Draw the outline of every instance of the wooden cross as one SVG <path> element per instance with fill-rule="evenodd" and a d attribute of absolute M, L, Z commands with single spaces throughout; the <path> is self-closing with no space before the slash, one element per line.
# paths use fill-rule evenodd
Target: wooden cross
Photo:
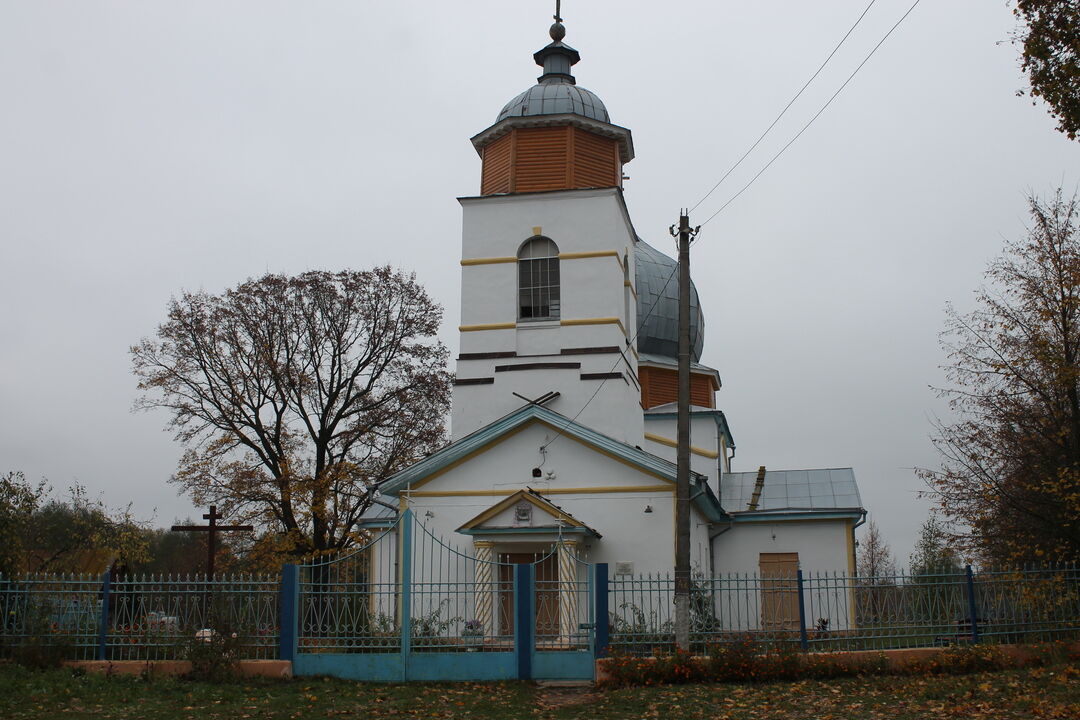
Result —
<path fill-rule="evenodd" d="M 185 531 L 208 532 L 208 548 L 207 575 L 211 580 L 214 575 L 214 568 L 216 536 L 219 531 L 253 531 L 253 526 L 247 525 L 217 525 L 216 521 L 224 516 L 217 513 L 216 505 L 211 505 L 209 513 L 202 515 L 203 519 L 209 520 L 209 524 L 205 526 L 191 525 L 173 525 L 171 531 Z"/>

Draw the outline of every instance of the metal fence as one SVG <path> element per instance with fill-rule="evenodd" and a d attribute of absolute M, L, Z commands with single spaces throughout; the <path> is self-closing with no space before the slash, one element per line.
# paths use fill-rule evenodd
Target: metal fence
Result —
<path fill-rule="evenodd" d="M 1005 571 L 961 569 L 860 578 L 839 573 L 796 573 L 785 575 L 734 574 L 693 578 L 691 589 L 691 645 L 699 653 L 715 643 L 750 640 L 766 645 L 788 644 L 812 651 L 926 647 L 975 642 L 1027 643 L 1080 637 L 1080 567 L 1053 567 Z M 674 647 L 674 580 L 669 574 L 637 577 L 616 576 L 609 582 L 611 649 L 634 653 L 670 652 Z"/>
<path fill-rule="evenodd" d="M 195 644 L 216 635 L 229 638 L 242 659 L 288 657 L 282 648 L 290 646 L 302 653 L 384 654 L 402 652 L 402 633 L 408 628 L 413 653 L 478 652 L 488 654 L 513 651 L 517 633 L 515 565 L 489 547 L 484 558 L 458 551 L 416 523 L 415 542 L 403 540 L 400 523 L 349 556 L 292 568 L 295 603 L 282 595 L 283 577 L 277 574 L 179 577 L 39 574 L 0 578 L 0 657 L 11 657 L 20 647 L 47 647 L 69 659 L 151 660 L 184 658 Z M 1021 643 L 1080 638 L 1080 567 L 1044 567 L 1014 570 L 962 569 L 872 577 L 810 572 L 785 575 L 734 574 L 693 578 L 691 594 L 691 648 L 701 653 L 713 645 L 745 640 L 812 650 L 850 650 L 922 647 L 976 642 Z M 571 554 L 555 550 L 532 558 L 533 649 L 541 652 L 582 649 L 606 630 L 611 650 L 645 654 L 674 650 L 674 580 L 670 575 L 614 576 L 607 583 L 607 612 L 593 615 L 597 592 L 603 600 L 603 583 L 589 584 L 587 568 Z M 287 628 L 294 636 L 282 638 L 283 609 Z M 402 578 L 408 578 L 410 593 L 403 592 Z"/>
<path fill-rule="evenodd" d="M 47 648 L 67 659 L 148 660 L 184 659 L 194 644 L 223 639 L 239 659 L 270 659 L 278 655 L 280 576 L 244 574 L 205 576 L 130 575 L 115 579 L 107 573 L 100 575 L 31 574 L 0 578 L 0 609 L 4 614 L 0 639 L 0 657 L 11 657 L 21 648 Z"/>
<path fill-rule="evenodd" d="M 112 583 L 109 612 L 109 626 L 104 638 L 107 660 L 146 660 L 181 659 L 187 655 L 193 643 L 208 642 L 216 634 L 233 646 L 240 659 L 271 659 L 277 657 L 279 624 L 279 579 L 277 575 L 236 574 L 225 576 L 129 576 Z"/>
<path fill-rule="evenodd" d="M 0 657 L 10 657 L 21 647 L 45 648 L 72 659 L 91 659 L 96 658 L 102 613 L 102 577 L 98 575 L 80 574 L 28 574 L 15 577 L 0 576 L 0 611 L 2 615 L 0 630 Z"/>

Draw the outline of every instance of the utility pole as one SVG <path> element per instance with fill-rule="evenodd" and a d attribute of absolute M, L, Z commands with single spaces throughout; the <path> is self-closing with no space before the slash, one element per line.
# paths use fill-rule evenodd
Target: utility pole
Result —
<path fill-rule="evenodd" d="M 681 210 L 677 232 L 673 225 L 670 233 L 678 238 L 679 301 L 678 320 L 678 387 L 677 410 L 677 476 L 676 499 L 675 555 L 675 639 L 678 647 L 684 650 L 690 649 L 690 596 L 691 582 L 690 559 L 690 508 L 689 504 L 690 454 L 690 267 L 689 244 L 700 228 L 691 229 L 687 210 Z"/>

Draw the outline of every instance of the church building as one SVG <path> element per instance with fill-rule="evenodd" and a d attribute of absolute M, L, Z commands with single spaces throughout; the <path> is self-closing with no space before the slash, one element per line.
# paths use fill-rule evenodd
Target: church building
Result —
<path fill-rule="evenodd" d="M 479 193 L 459 200 L 462 208 L 460 348 L 453 391 L 450 444 L 387 480 L 366 524 L 388 528 L 405 507 L 431 532 L 479 560 L 513 563 L 550 555 L 552 579 L 575 574 L 575 563 L 608 562 L 613 577 L 673 572 L 675 557 L 677 290 L 676 262 L 637 235 L 623 190 L 624 166 L 636 157 L 631 130 L 614 123 L 600 97 L 576 84 L 577 50 L 564 43 L 565 29 L 558 21 L 550 30 L 552 41 L 533 55 L 542 72 L 537 83 L 506 103 L 490 125 L 471 138 L 481 163 Z M 696 574 L 819 572 L 854 573 L 854 529 L 866 517 L 851 468 L 733 472 L 736 443 L 727 418 L 717 404 L 721 374 L 701 362 L 705 338 L 704 318 L 695 289 L 692 293 L 692 395 L 691 564 Z"/>

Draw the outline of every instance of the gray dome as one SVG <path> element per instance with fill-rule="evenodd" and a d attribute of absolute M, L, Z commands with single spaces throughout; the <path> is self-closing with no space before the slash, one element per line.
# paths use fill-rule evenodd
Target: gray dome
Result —
<path fill-rule="evenodd" d="M 605 106 L 598 96 L 588 90 L 567 82 L 552 82 L 548 81 L 536 85 L 514 98 L 504 106 L 498 116 L 496 122 L 512 117 L 560 114 L 575 114 L 610 124 L 609 115 Z"/>
<path fill-rule="evenodd" d="M 635 243 L 635 282 L 637 293 L 637 321 L 640 329 L 637 339 L 638 352 L 678 359 L 678 292 L 677 261 L 663 254 L 640 239 Z M 690 336 L 692 361 L 699 363 L 703 347 L 705 323 L 695 286 L 691 280 L 690 306 L 691 318 Z"/>

